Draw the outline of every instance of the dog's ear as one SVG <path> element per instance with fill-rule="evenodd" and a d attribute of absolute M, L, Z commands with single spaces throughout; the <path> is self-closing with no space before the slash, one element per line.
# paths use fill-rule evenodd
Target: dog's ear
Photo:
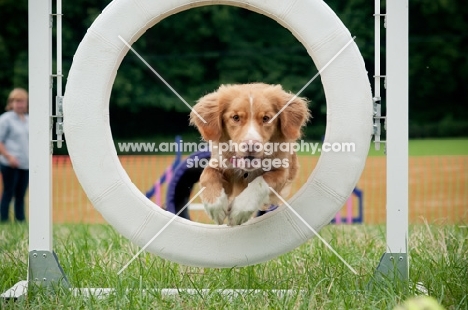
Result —
<path fill-rule="evenodd" d="M 302 134 L 302 128 L 307 122 L 311 117 L 308 107 L 308 102 L 305 98 L 297 97 L 293 94 L 282 91 L 279 103 L 279 110 L 283 109 L 279 116 L 281 131 L 287 140 L 296 140 L 300 138 Z"/>
<path fill-rule="evenodd" d="M 222 134 L 221 119 L 221 112 L 222 114 L 219 98 L 219 94 L 215 92 L 204 96 L 205 97 L 200 98 L 190 114 L 190 125 L 196 126 L 205 141 L 209 141 L 211 140 L 216 141 L 220 139 Z"/>

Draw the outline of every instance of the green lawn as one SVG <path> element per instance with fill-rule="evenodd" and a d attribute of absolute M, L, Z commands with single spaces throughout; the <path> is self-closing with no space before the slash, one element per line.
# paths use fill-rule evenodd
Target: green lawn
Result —
<path fill-rule="evenodd" d="M 468 138 L 454 138 L 450 139 L 427 139 L 409 140 L 409 156 L 415 156 L 440 155 L 468 155 Z M 170 143 L 174 143 L 175 139 L 171 139 L 159 137 L 156 137 L 152 139 L 144 139 L 131 142 L 156 143 L 154 144 L 160 146 L 160 143 L 165 143 L 166 149 Z M 384 156 L 384 149 L 385 145 L 381 143 L 380 151 L 376 151 L 373 142 L 370 147 L 369 156 Z M 298 153 L 302 155 L 310 155 L 313 148 L 309 148 L 309 150 L 305 149 L 299 151 Z M 183 140 L 185 142 L 200 142 L 200 138 L 194 139 L 193 137 L 189 137 Z M 304 141 L 307 143 L 313 143 L 317 144 L 317 148 L 321 148 L 323 144 L 319 141 Z M 146 154 L 152 155 L 157 154 L 162 155 L 175 154 L 174 152 L 154 153 L 150 152 Z M 128 152 L 119 152 L 119 154 L 126 155 L 132 154 Z M 118 149 L 118 142 L 130 142 L 128 141 L 117 141 L 116 139 L 115 144 Z M 313 155 L 317 156 L 321 153 L 317 150 Z"/>
<path fill-rule="evenodd" d="M 426 287 L 428 294 L 436 298 L 448 309 L 468 309 L 468 263 L 468 228 L 464 226 L 410 226 L 410 282 L 403 286 L 395 285 L 392 281 L 383 279 L 371 292 L 366 288 L 385 249 L 384 227 L 364 225 L 330 225 L 321 230 L 321 235 L 359 274 L 354 274 L 326 247 L 316 237 L 287 254 L 264 263 L 248 267 L 224 269 L 187 267 L 170 262 L 148 253 L 141 254 L 120 276 L 116 274 L 139 249 L 106 225 L 56 225 L 54 229 L 55 251 L 73 288 L 114 288 L 116 292 L 104 298 L 77 296 L 64 289 L 53 293 L 40 291 L 30 295 L 27 299 L 14 301 L 0 301 L 0 309 L 328 309 L 390 309 L 411 296 L 420 295 L 415 283 L 420 282 Z M 26 279 L 27 261 L 27 225 L 4 224 L 0 226 L 0 292 L 4 291 L 20 280 Z M 161 288 L 192 289 L 192 294 L 182 291 L 177 296 L 163 296 Z M 220 294 L 221 289 L 261 290 L 249 291 L 236 295 Z M 289 290 L 290 294 L 279 295 L 270 290 Z"/>
<path fill-rule="evenodd" d="M 409 155 L 411 156 L 446 155 L 468 155 L 468 139 L 426 139 L 422 140 L 409 140 Z M 375 151 L 374 145 L 372 145 L 368 156 L 380 156 L 384 155 L 383 151 Z"/>
<path fill-rule="evenodd" d="M 468 138 L 461 138 L 459 139 L 431 139 L 409 140 L 409 156 L 439 156 L 448 155 L 468 155 Z M 370 145 L 369 156 L 385 156 L 384 150 L 385 144 L 380 143 L 380 151 L 375 150 L 374 142 Z M 313 147 L 309 147 L 309 152 L 302 150 L 298 152 L 301 155 L 311 155 L 310 151 Z M 309 143 L 318 143 L 317 149 L 322 147 L 322 143 L 317 141 L 306 141 Z M 312 155 L 319 156 L 321 152 L 317 151 Z"/>

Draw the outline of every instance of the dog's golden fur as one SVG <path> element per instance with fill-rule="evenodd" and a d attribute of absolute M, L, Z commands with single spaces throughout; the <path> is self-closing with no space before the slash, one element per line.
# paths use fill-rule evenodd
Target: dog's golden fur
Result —
<path fill-rule="evenodd" d="M 310 117 L 306 100 L 284 91 L 280 85 L 269 85 L 261 83 L 253 84 L 223 85 L 218 90 L 199 99 L 190 116 L 190 123 L 197 127 L 205 141 L 210 141 L 214 147 L 212 151 L 210 165 L 205 168 L 200 178 L 200 185 L 206 189 L 200 195 L 208 213 L 216 223 L 222 224 L 227 216 L 229 225 L 237 225 L 247 221 L 256 210 L 272 204 L 279 205 L 278 196 L 268 189 L 270 187 L 283 196 L 287 196 L 291 184 L 298 172 L 298 161 L 295 153 L 277 149 L 270 154 L 262 148 L 254 149 L 255 144 L 263 145 L 267 144 L 292 143 L 301 137 L 301 130 Z M 253 159 L 275 161 L 288 164 L 268 169 L 251 166 Z M 217 151 L 222 143 L 230 143 L 238 145 L 242 143 L 252 147 L 247 150 L 235 149 Z M 239 167 L 235 159 L 245 160 L 246 166 Z M 255 192 L 266 197 L 257 199 Z M 223 161 L 228 163 L 228 167 L 220 165 Z M 255 205 L 245 206 L 246 201 Z"/>

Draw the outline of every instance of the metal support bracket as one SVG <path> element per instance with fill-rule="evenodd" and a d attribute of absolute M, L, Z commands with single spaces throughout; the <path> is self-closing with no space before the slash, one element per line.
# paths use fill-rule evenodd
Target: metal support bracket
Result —
<path fill-rule="evenodd" d="M 383 13 L 378 13 L 380 14 L 373 14 L 373 16 L 377 16 L 385 18 L 384 19 L 384 28 L 388 27 L 387 26 L 387 14 Z"/>
<path fill-rule="evenodd" d="M 28 287 L 52 289 L 60 287 L 68 289 L 70 285 L 66 276 L 59 262 L 55 252 L 47 251 L 34 251 L 29 252 Z"/>
<path fill-rule="evenodd" d="M 6 300 L 13 299 L 22 299 L 26 297 L 28 293 L 35 292 L 42 289 L 52 291 L 59 288 L 70 290 L 70 285 L 66 276 L 62 268 L 59 263 L 55 252 L 47 251 L 38 251 L 34 250 L 29 252 L 28 263 L 28 280 L 19 282 L 5 292 L 0 295 L 0 297 Z"/>
<path fill-rule="evenodd" d="M 379 97 L 374 97 L 373 100 L 373 116 L 374 120 L 373 127 L 374 142 L 375 146 L 375 150 L 380 150 L 380 145 L 381 143 L 386 145 L 386 141 L 382 141 L 380 138 L 381 134 L 381 120 L 384 120 L 385 123 L 384 128 L 386 128 L 386 117 L 381 115 L 381 98 Z M 384 150 L 385 154 L 386 152 L 386 147 Z"/>
<path fill-rule="evenodd" d="M 396 290 L 399 288 L 404 289 L 408 287 L 407 283 L 409 275 L 408 257 L 408 253 L 384 253 L 381 258 L 378 266 L 372 278 L 367 287 L 369 291 L 373 289 L 378 285 L 390 284 L 395 285 Z"/>
<path fill-rule="evenodd" d="M 387 87 L 387 76 L 385 75 L 375 75 L 372 77 L 377 78 L 383 78 L 383 82 L 385 90 Z"/>
<path fill-rule="evenodd" d="M 56 96 L 56 100 L 55 104 L 56 108 L 56 114 L 51 116 L 51 119 L 56 118 L 55 124 L 56 126 L 55 135 L 56 133 L 57 139 L 55 140 L 51 140 L 52 144 L 52 148 L 53 147 L 53 143 L 56 141 L 58 149 L 62 147 L 64 129 L 63 128 L 63 96 Z"/>

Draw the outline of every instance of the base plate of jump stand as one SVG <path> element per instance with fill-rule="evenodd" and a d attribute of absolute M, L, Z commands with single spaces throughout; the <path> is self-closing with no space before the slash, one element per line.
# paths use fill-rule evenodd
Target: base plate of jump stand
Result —
<path fill-rule="evenodd" d="M 409 268 L 408 261 L 408 253 L 384 253 L 381 258 L 378 266 L 371 280 L 368 284 L 367 289 L 372 290 L 379 286 L 387 285 L 387 286 L 391 284 L 395 289 L 408 287 Z"/>
<path fill-rule="evenodd" d="M 31 251 L 29 254 L 29 270 L 28 277 L 29 285 L 40 288 L 53 289 L 59 287 L 68 289 L 70 286 L 67 278 L 59 262 L 55 252 L 45 251 Z"/>
<path fill-rule="evenodd" d="M 52 291 L 60 287 L 60 288 L 69 289 L 70 285 L 66 276 L 59 262 L 55 252 L 47 251 L 38 251 L 34 250 L 34 251 L 29 252 L 29 257 L 28 280 L 24 280 L 17 283 L 12 287 L 0 295 L 0 298 L 9 299 L 15 299 L 24 298 L 28 292 L 36 290 L 48 290 Z"/>

